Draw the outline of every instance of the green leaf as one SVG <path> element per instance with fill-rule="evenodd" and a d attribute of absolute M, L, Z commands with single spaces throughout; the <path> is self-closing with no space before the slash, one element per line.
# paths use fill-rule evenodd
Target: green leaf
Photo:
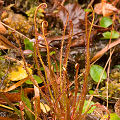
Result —
<path fill-rule="evenodd" d="M 115 113 L 111 113 L 110 116 L 110 120 L 120 120 L 120 117 Z"/>
<path fill-rule="evenodd" d="M 26 37 L 24 40 L 25 48 L 25 50 L 32 50 L 33 52 L 33 42 L 30 42 Z"/>
<path fill-rule="evenodd" d="M 24 92 L 22 90 L 22 96 L 21 97 L 22 101 L 24 101 L 27 107 L 31 110 L 31 104 L 29 99 L 28 98 L 24 96 Z"/>
<path fill-rule="evenodd" d="M 39 76 L 35 75 L 33 75 L 34 79 L 38 82 L 36 83 L 40 83 L 39 84 L 43 82 L 41 78 Z M 29 84 L 34 84 L 29 80 L 28 80 L 24 83 Z"/>
<path fill-rule="evenodd" d="M 103 33 L 103 36 L 104 38 L 103 39 L 110 39 L 111 38 L 111 39 L 116 39 L 116 38 L 119 38 L 119 32 L 116 31 L 106 32 Z M 111 36 L 112 33 L 112 36 Z M 113 32 L 111 33 L 111 32 Z"/>
<path fill-rule="evenodd" d="M 30 101 L 27 96 L 25 98 L 24 93 L 24 91 L 22 91 L 21 98 L 22 100 L 29 109 L 32 110 L 31 102 Z M 31 112 L 29 112 L 25 107 L 25 112 L 27 116 L 27 118 L 28 116 L 30 120 L 33 120 L 33 116 Z"/>
<path fill-rule="evenodd" d="M 92 12 L 92 9 L 84 9 L 85 12 Z"/>
<path fill-rule="evenodd" d="M 93 95 L 92 94 L 95 92 L 93 90 L 89 90 L 89 94 Z"/>
<path fill-rule="evenodd" d="M 111 26 L 113 22 L 111 21 L 113 20 L 107 17 L 103 17 L 100 22 L 100 26 L 106 28 L 110 26 L 110 24 Z"/>
<path fill-rule="evenodd" d="M 92 65 L 90 69 L 90 75 L 95 82 L 98 82 L 99 81 L 101 76 L 102 75 L 102 78 L 101 81 L 107 78 L 107 73 L 104 71 L 104 73 L 103 73 L 103 69 L 104 70 L 103 67 L 102 67 L 98 65 Z M 103 74 L 103 75 L 102 74 L 102 72 Z"/>
<path fill-rule="evenodd" d="M 88 100 L 85 100 L 85 101 L 82 112 L 83 114 L 85 112 L 88 102 Z M 97 106 L 93 106 L 87 113 L 92 113 L 96 107 Z M 96 104 L 92 101 L 91 100 L 89 107 L 92 107 L 90 106 Z"/>
<path fill-rule="evenodd" d="M 119 68 L 120 70 L 120 65 L 115 65 L 114 68 Z"/>

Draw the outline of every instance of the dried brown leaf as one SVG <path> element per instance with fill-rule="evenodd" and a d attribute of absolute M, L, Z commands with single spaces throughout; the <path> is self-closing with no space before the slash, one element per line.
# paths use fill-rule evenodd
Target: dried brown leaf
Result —
<path fill-rule="evenodd" d="M 0 120 L 15 120 L 15 119 L 7 117 L 1 117 L 0 115 Z"/>
<path fill-rule="evenodd" d="M 94 9 L 95 13 L 99 14 L 103 14 L 103 16 L 109 16 L 113 14 L 114 12 L 118 12 L 118 9 L 114 6 L 112 4 L 103 2 L 104 3 L 99 3 L 95 5 Z"/>
<path fill-rule="evenodd" d="M 6 33 L 6 29 L 1 23 L 0 21 L 0 34 L 5 34 Z"/>
<path fill-rule="evenodd" d="M 16 93 L 10 93 L 6 92 L 2 94 L 5 95 L 9 101 L 13 102 L 17 102 L 21 101 L 21 93 L 20 92 Z M 24 94 L 28 94 L 27 95 L 34 92 L 34 89 L 32 88 L 28 88 L 24 89 Z M 0 104 L 5 104 L 6 102 L 0 95 Z"/>
<path fill-rule="evenodd" d="M 119 116 L 120 116 L 120 98 L 119 98 L 114 107 L 115 109 L 116 114 Z"/>
<path fill-rule="evenodd" d="M 2 35 L 0 35 L 0 49 L 19 49 L 14 45 L 6 38 Z"/>
<path fill-rule="evenodd" d="M 65 7 L 66 9 L 69 13 L 69 20 L 72 20 L 73 26 L 73 33 L 75 34 L 82 31 L 83 26 L 84 25 L 80 22 L 83 21 L 85 17 L 85 13 L 83 9 L 81 9 L 80 5 L 76 3 L 72 4 L 67 4 Z M 66 10 L 65 12 L 62 8 L 59 13 L 59 16 L 63 23 L 63 25 L 65 25 L 67 17 L 67 15 Z M 69 24 L 67 27 L 68 31 L 69 30 L 69 26 L 68 28 Z"/>

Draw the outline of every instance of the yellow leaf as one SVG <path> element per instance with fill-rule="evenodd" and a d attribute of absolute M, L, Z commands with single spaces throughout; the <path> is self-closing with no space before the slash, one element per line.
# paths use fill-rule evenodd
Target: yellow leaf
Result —
<path fill-rule="evenodd" d="M 24 70 L 23 65 L 19 65 L 21 66 L 17 66 L 11 69 L 13 70 L 8 74 L 8 79 L 12 81 L 17 81 L 25 78 L 28 77 L 28 73 L 27 75 L 25 68 Z M 32 70 L 29 68 L 27 68 L 30 73 L 31 74 L 32 74 Z"/>

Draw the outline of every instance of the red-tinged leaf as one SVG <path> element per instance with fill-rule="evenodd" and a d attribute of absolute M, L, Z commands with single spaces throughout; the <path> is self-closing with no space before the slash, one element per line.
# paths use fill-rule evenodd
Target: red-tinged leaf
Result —
<path fill-rule="evenodd" d="M 13 118 L 5 117 L 1 117 L 0 115 L 0 120 L 13 120 Z"/>
<path fill-rule="evenodd" d="M 24 55 L 28 55 L 33 53 L 33 51 L 29 50 L 24 50 L 23 53 Z"/>
<path fill-rule="evenodd" d="M 6 33 L 6 29 L 2 24 L 0 21 L 0 34 L 5 34 Z"/>
<path fill-rule="evenodd" d="M 8 100 L 14 103 L 14 102 L 18 102 L 21 101 L 21 93 L 20 92 L 16 93 L 11 93 L 5 92 L 3 93 L 7 98 Z M 25 95 L 26 93 L 27 95 L 34 92 L 34 89 L 32 88 L 27 88 L 23 90 Z M 0 104 L 6 104 L 6 102 L 0 95 Z"/>
<path fill-rule="evenodd" d="M 74 34 L 82 31 L 81 27 L 82 28 L 83 28 L 83 24 L 80 22 L 83 21 L 85 17 L 85 13 L 83 9 L 81 9 L 80 5 L 76 3 L 74 4 L 67 4 L 65 7 L 66 9 L 69 13 L 69 20 L 72 20 L 73 26 L 73 32 Z M 59 16 L 63 23 L 63 25 L 65 25 L 67 17 L 67 15 L 66 10 L 65 12 L 62 8 L 60 12 L 59 11 Z M 67 27 L 68 31 L 69 29 L 69 24 Z"/>
<path fill-rule="evenodd" d="M 21 101 L 21 94 L 19 93 L 4 93 L 2 94 L 6 96 L 5 97 L 10 101 L 13 102 L 17 102 Z M 0 99 L 0 103 L 2 104 L 6 104 L 6 100 L 4 100 L 1 96 Z"/>

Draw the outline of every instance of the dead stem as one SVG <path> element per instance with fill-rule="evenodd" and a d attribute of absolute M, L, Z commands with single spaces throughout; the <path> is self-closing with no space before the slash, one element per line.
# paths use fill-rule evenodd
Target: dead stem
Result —
<path fill-rule="evenodd" d="M 31 39 L 19 32 L 9 26 L 4 23 L 0 21 L 2 25 L 3 25 L 13 31 L 21 36 L 24 36 L 22 37 L 29 39 L 27 40 L 31 40 Z"/>

